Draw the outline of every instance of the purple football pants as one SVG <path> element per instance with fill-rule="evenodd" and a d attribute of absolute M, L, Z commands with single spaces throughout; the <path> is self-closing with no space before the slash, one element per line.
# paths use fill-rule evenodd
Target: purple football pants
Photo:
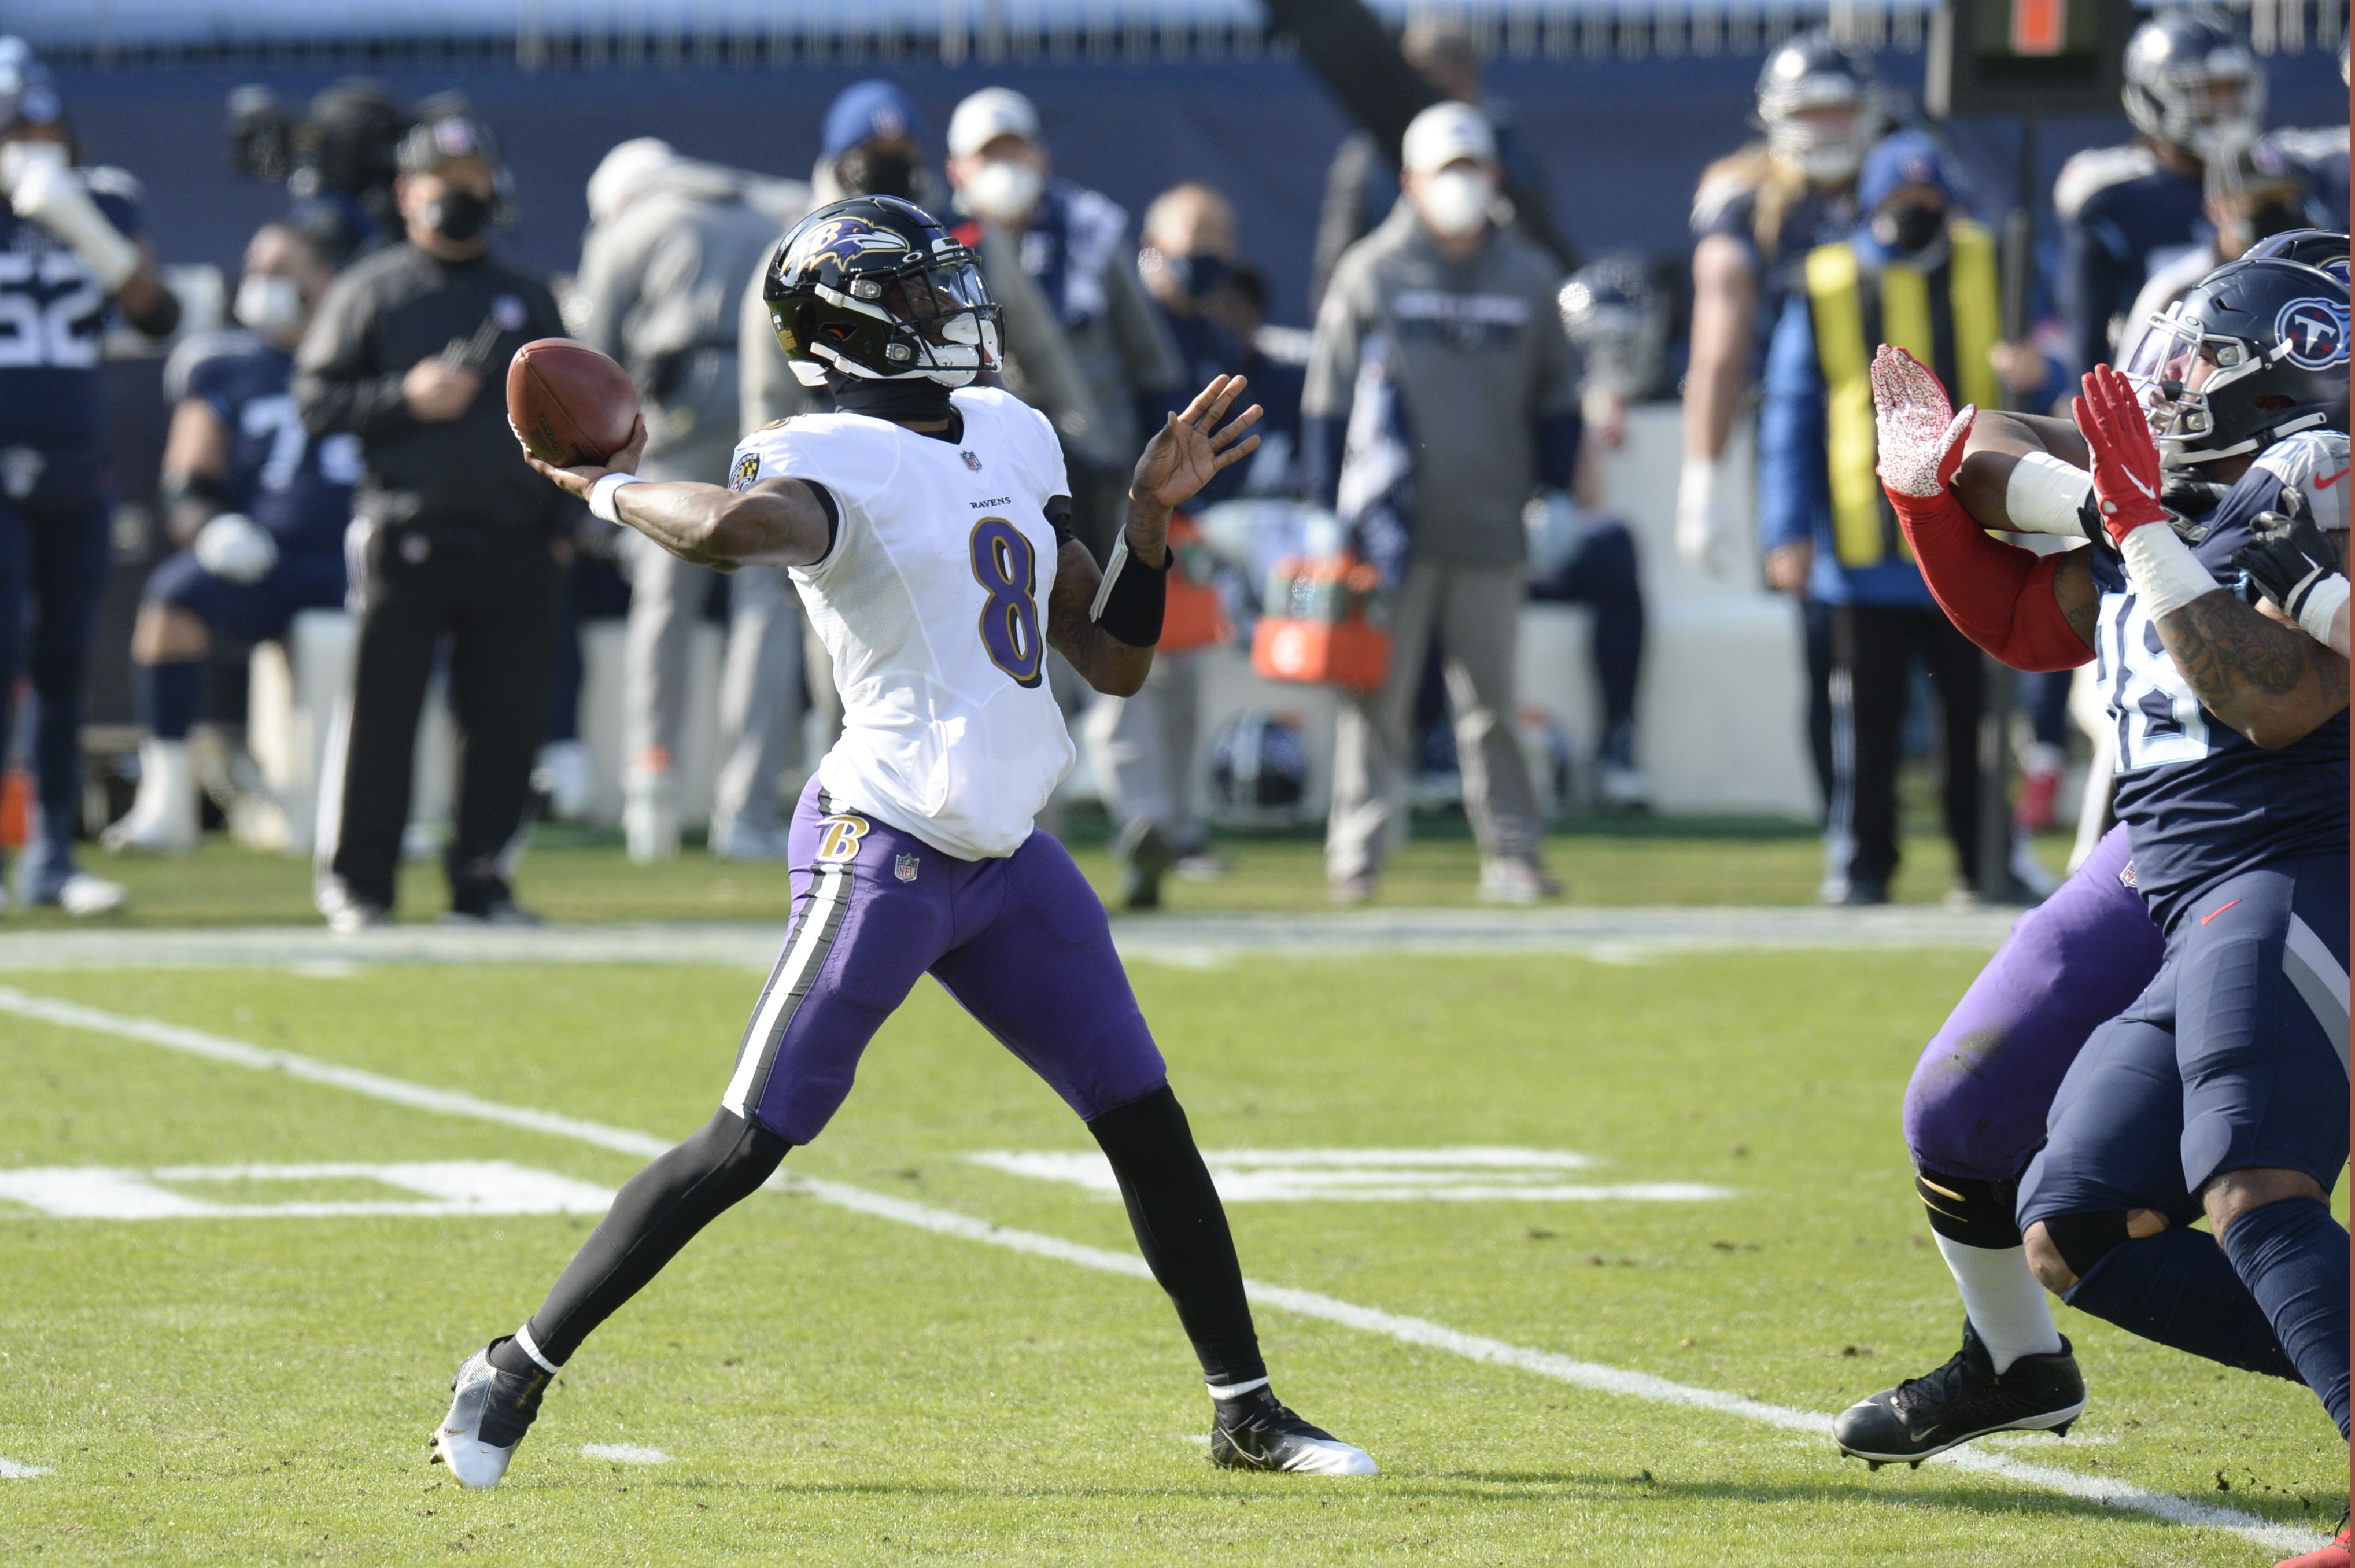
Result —
<path fill-rule="evenodd" d="M 2131 854 L 2124 826 L 2112 829 L 2057 892 L 2024 915 L 1923 1051 L 1907 1090 L 1903 1113 L 1904 1134 L 1918 1168 L 1983 1181 L 2004 1182 L 2019 1175 L 2046 1136 L 2047 1115 L 2063 1078 L 2093 1031 L 2132 1004 L 2158 974 L 2166 944 L 2139 895 L 2119 880 Z"/>
<path fill-rule="evenodd" d="M 1087 1121 L 1161 1088 L 1167 1072 L 1115 953 L 1103 905 L 1058 841 L 1039 832 L 1006 859 L 962 860 L 861 813 L 826 799 L 814 778 L 796 806 L 788 838 L 794 914 L 782 951 L 753 1013 L 723 1105 L 795 1145 L 812 1142 L 848 1094 L 859 1059 L 873 1034 L 926 972 Z"/>

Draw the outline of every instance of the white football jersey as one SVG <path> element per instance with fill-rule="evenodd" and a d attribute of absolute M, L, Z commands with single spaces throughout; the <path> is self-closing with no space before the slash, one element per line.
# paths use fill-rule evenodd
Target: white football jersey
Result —
<path fill-rule="evenodd" d="M 1060 445 L 1047 419 L 1006 391 L 965 388 L 951 394 L 963 421 L 955 441 L 914 432 L 880 419 L 840 412 L 800 415 L 749 436 L 738 446 L 730 481 L 736 489 L 782 476 L 824 485 L 841 510 L 836 541 L 823 561 L 790 571 L 812 622 L 830 652 L 844 709 L 845 731 L 818 770 L 829 796 L 964 859 L 1007 856 L 1019 847 L 1076 754 L 1046 678 L 1046 624 L 1060 543 L 1045 505 L 1069 491 Z"/>

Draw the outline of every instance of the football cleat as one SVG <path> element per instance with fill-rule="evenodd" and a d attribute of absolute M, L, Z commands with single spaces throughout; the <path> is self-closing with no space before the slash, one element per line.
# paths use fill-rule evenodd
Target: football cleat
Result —
<path fill-rule="evenodd" d="M 1209 1454 L 1209 1463 L 1219 1467 L 1326 1475 L 1370 1475 L 1378 1472 L 1374 1461 L 1364 1451 L 1303 1420 L 1281 1403 L 1264 1385 L 1232 1400 L 1214 1400 L 1214 1424 Z"/>
<path fill-rule="evenodd" d="M 1528 905 L 1561 896 L 1562 886 L 1531 861 L 1511 859 L 1497 859 L 1487 861 L 1482 868 L 1479 894 L 1484 902 L 1510 905 Z"/>
<path fill-rule="evenodd" d="M 1151 910 L 1160 907 L 1162 880 L 1178 859 L 1168 840 L 1157 826 L 1148 818 L 1134 818 L 1124 830 L 1115 846 L 1114 856 L 1121 868 L 1120 896 L 1122 908 L 1132 911 Z"/>
<path fill-rule="evenodd" d="M 432 1438 L 434 1462 L 447 1464 L 453 1478 L 465 1489 L 491 1489 L 500 1483 L 519 1444 L 538 1413 L 550 1374 L 538 1371 L 527 1375 L 501 1371 L 489 1361 L 488 1347 L 469 1356 L 453 1380 L 451 1409 Z"/>
<path fill-rule="evenodd" d="M 61 879 L 39 882 L 26 891 L 25 901 L 29 907 L 53 907 L 76 919 L 116 912 L 128 902 L 128 890 L 123 885 L 80 869 L 69 869 Z"/>
<path fill-rule="evenodd" d="M 1849 1408 L 1835 1420 L 1834 1438 L 1843 1455 L 1865 1459 L 1873 1469 L 1887 1462 L 1919 1466 L 1920 1461 L 1983 1435 L 2006 1430 L 2047 1431 L 2063 1436 L 2085 1407 L 2085 1389 L 2066 1338 L 2060 1352 L 2023 1356 L 1998 1376 L 1982 1342 L 1966 1319 L 1962 1347 L 1945 1365 L 1921 1378 L 1907 1380 Z"/>

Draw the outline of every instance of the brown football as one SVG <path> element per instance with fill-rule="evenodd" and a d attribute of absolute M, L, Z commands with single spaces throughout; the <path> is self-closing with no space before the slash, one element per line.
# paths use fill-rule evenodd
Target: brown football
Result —
<path fill-rule="evenodd" d="M 639 411 L 639 400 L 626 373 L 613 358 L 584 344 L 566 338 L 544 338 L 523 345 L 509 365 L 506 381 L 507 421 L 520 442 L 539 460 L 562 467 L 599 465 L 627 444 Z"/>

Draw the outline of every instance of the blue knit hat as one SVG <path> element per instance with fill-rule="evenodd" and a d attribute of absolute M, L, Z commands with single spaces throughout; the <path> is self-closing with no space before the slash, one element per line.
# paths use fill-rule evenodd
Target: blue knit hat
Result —
<path fill-rule="evenodd" d="M 837 159 L 853 148 L 870 140 L 891 139 L 905 135 L 922 140 L 922 125 L 912 101 L 896 85 L 880 79 L 868 79 L 845 89 L 828 109 L 824 126 L 822 158 L 828 161 Z"/>

